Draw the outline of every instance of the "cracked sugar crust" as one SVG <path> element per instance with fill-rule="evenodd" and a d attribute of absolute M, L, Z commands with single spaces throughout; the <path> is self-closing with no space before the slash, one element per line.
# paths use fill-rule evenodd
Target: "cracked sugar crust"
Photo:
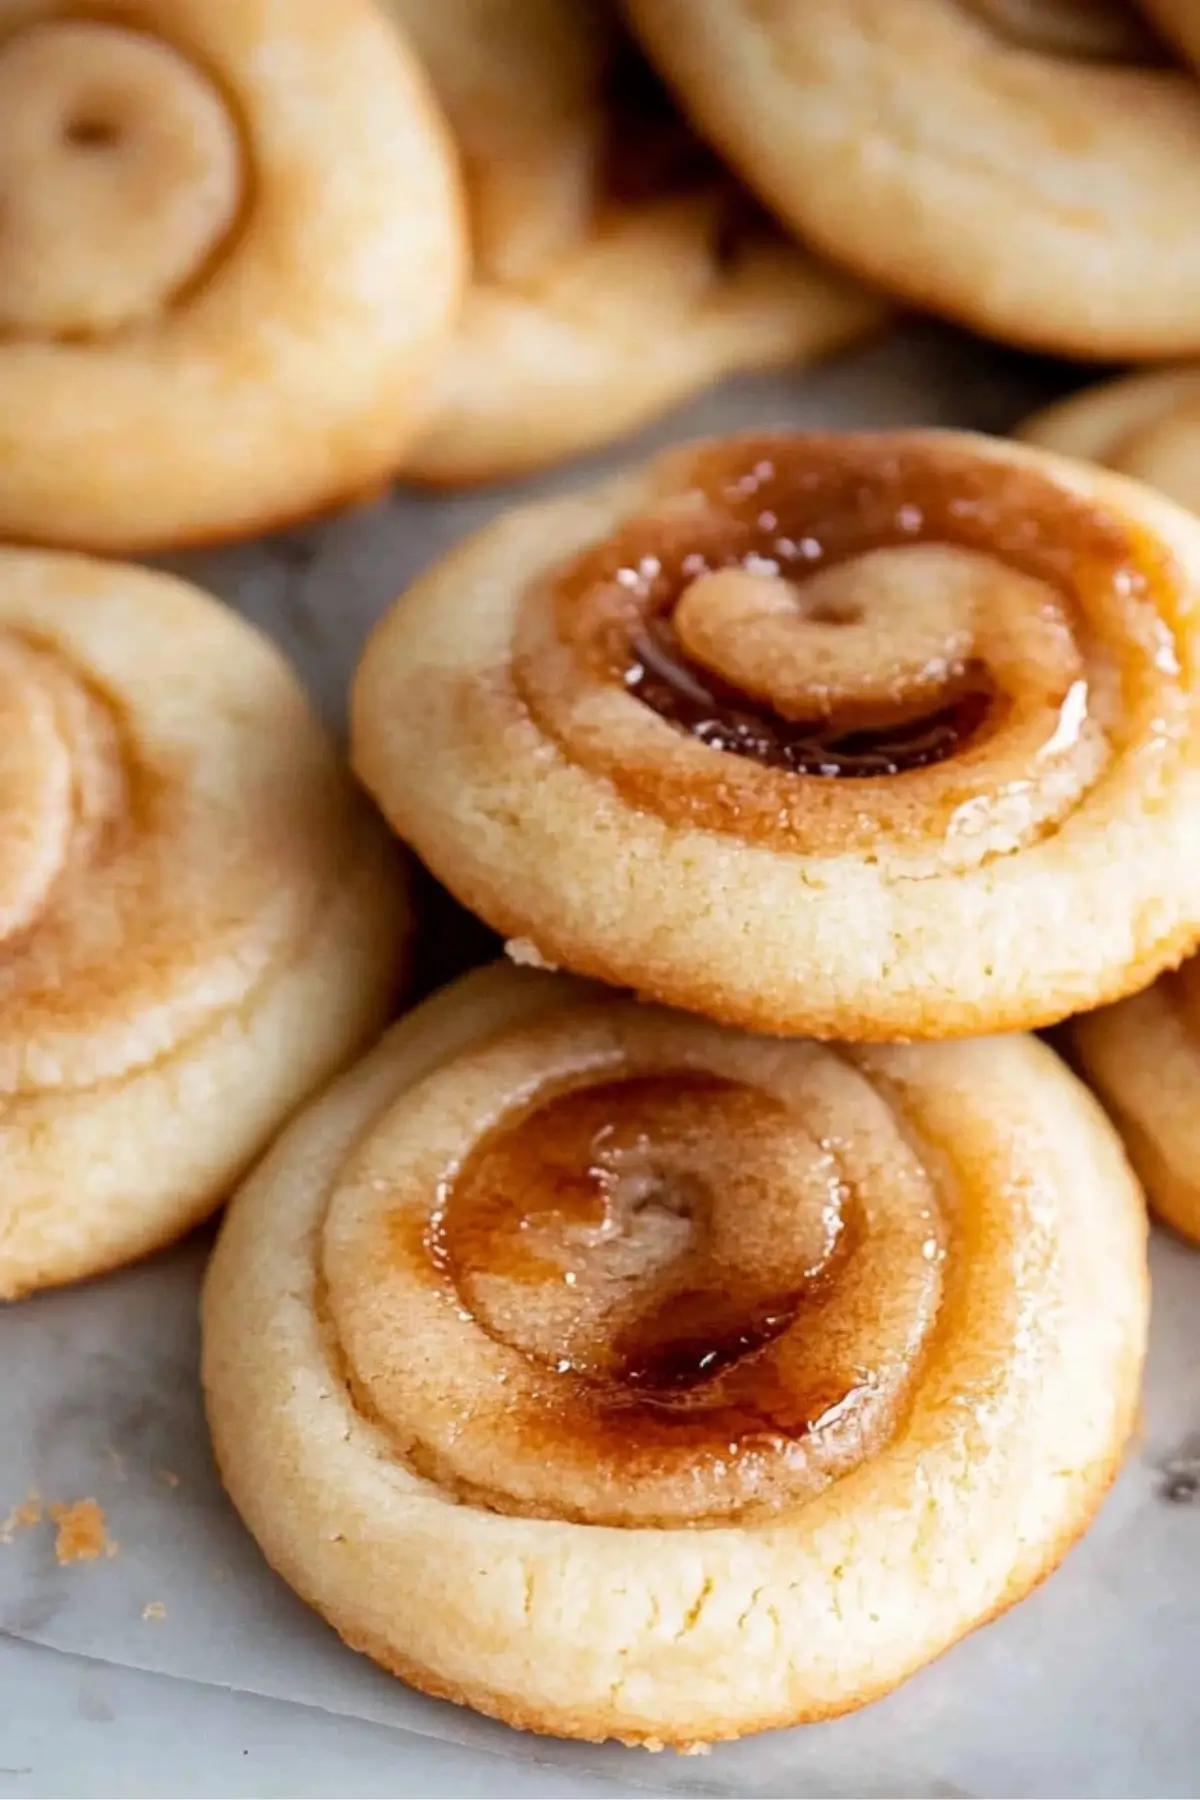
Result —
<path fill-rule="evenodd" d="M 468 976 L 416 1011 L 286 1133 L 229 1210 L 204 1287 L 202 1368 L 221 1478 L 273 1567 L 355 1647 L 415 1686 L 537 1732 L 685 1749 L 758 1729 L 836 1716 L 884 1692 L 1042 1580 L 1086 1526 L 1116 1470 L 1134 1415 L 1145 1333 L 1144 1206 L 1111 1131 L 1086 1092 L 1044 1046 L 1023 1037 L 861 1052 L 751 1038 L 564 979 L 498 965 Z M 707 1335 L 693 1343 L 700 1288 Z"/>
<path fill-rule="evenodd" d="M 700 129 L 807 243 L 901 298 L 1018 345 L 1095 359 L 1148 359 L 1185 355 L 1200 349 L 1200 129 L 1193 81 L 1093 7 L 1052 11 L 976 0 L 661 0 L 627 0 L 627 10 L 642 40 Z"/>

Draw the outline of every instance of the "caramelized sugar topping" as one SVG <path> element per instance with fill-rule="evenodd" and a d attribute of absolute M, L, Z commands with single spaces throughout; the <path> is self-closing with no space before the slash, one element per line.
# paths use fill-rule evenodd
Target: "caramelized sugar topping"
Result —
<path fill-rule="evenodd" d="M 610 779 L 626 799 L 671 821 L 766 838 L 787 848 L 927 832 L 934 818 L 950 833 L 963 809 L 1013 839 L 1054 822 L 1087 791 L 1125 735 L 1165 717 L 1161 691 L 1179 671 L 1171 620 L 1177 581 L 1167 553 L 1116 514 L 1028 467 L 933 433 L 826 436 L 756 435 L 706 447 L 678 464 L 660 499 L 561 570 L 546 589 L 531 591 L 518 627 L 514 673 L 519 694 L 537 724 L 575 762 Z M 873 788 L 871 801 L 832 813 L 818 790 L 850 780 Z"/>
<path fill-rule="evenodd" d="M 426 1228 L 398 1213 L 392 1254 L 436 1271 L 453 1318 L 473 1335 L 471 1403 L 453 1390 L 440 1423 L 406 1452 L 418 1470 L 499 1508 L 625 1523 L 674 1520 L 717 1524 L 819 1489 L 887 1435 L 911 1375 L 908 1352 L 927 1330 L 939 1293 L 936 1216 L 922 1183 L 901 1228 L 873 1223 L 874 1201 L 860 1204 L 829 1145 L 812 1136 L 798 1107 L 753 1084 L 688 1070 L 570 1086 L 509 1119 L 481 1141 L 443 1190 L 441 1205 Z M 876 1288 L 885 1265 L 892 1291 L 881 1297 Z"/>
<path fill-rule="evenodd" d="M 470 1503 L 501 1511 L 617 1525 L 712 1524 L 769 1513 L 818 1492 L 888 1442 L 901 1425 L 941 1303 L 945 1231 L 939 1187 L 897 1113 L 898 1100 L 847 1053 L 722 1034 L 698 1022 L 609 1002 L 558 1013 L 492 1039 L 424 1081 L 360 1148 L 350 1180 L 333 1200 L 322 1231 L 322 1315 L 357 1405 L 410 1469 Z"/>
<path fill-rule="evenodd" d="M 986 671 L 979 663 L 966 664 L 948 685 L 943 704 L 930 711 L 915 710 L 910 718 L 849 728 L 833 719 L 793 722 L 739 692 L 715 674 L 689 662 L 668 617 L 653 618 L 634 645 L 636 658 L 625 675 L 628 691 L 663 718 L 687 731 L 703 744 L 798 774 L 834 777 L 894 775 L 947 760 L 986 725 L 997 700 Z"/>
<path fill-rule="evenodd" d="M 629 1387 L 667 1407 L 761 1350 L 793 1322 L 806 1292 L 830 1264 L 842 1232 L 840 1214 L 827 1202 L 796 1220 L 778 1216 L 791 1210 L 785 1145 L 771 1142 L 789 1131 L 785 1107 L 767 1094 L 708 1076 L 682 1074 L 609 1083 L 561 1094 L 482 1145 L 455 1183 L 439 1223 L 436 1249 L 478 1322 L 557 1373 L 580 1373 L 614 1390 L 604 1397 L 627 1411 Z M 757 1213 L 748 1241 L 733 1253 L 717 1217 L 714 1189 L 719 1184 L 721 1214 L 740 1203 Z M 761 1223 L 763 1211 L 789 1230 L 768 1256 Z M 741 1167 L 722 1146 L 735 1141 L 749 1146 Z M 543 1304 L 511 1289 L 545 1289 Z"/>
<path fill-rule="evenodd" d="M 642 703 L 708 743 L 767 764 L 825 777 L 905 772 L 952 756 L 983 728 L 1002 697 L 986 668 L 969 654 L 946 658 L 941 692 L 922 694 L 927 710 L 894 723 L 856 718 L 850 732 L 841 731 L 838 716 L 857 701 L 855 692 L 829 694 L 825 711 L 797 720 L 748 699 L 686 653 L 672 624 L 681 600 L 718 570 L 740 570 L 768 584 L 785 584 L 794 591 L 876 552 L 934 544 L 984 552 L 1071 600 L 1077 575 L 1086 566 L 1107 565 L 1114 580 L 1142 582 L 1122 527 L 1032 473 L 970 458 L 955 450 L 909 452 L 902 445 L 881 455 L 872 439 L 836 438 L 739 445 L 731 458 L 703 452 L 696 465 L 696 487 L 707 513 L 693 534 L 669 525 L 656 549 L 642 548 L 654 528 L 639 520 L 562 585 L 564 612 L 584 581 L 611 582 L 641 602 L 635 627 L 619 649 L 621 680 Z M 796 608 L 790 633 L 795 660 L 816 656 L 829 633 L 851 638 L 873 624 L 869 585 L 837 607 Z M 904 710 L 909 673 L 905 668 L 882 709 Z M 881 624 L 902 646 L 906 618 L 902 614 Z M 847 750 L 841 738 L 866 739 Z"/>

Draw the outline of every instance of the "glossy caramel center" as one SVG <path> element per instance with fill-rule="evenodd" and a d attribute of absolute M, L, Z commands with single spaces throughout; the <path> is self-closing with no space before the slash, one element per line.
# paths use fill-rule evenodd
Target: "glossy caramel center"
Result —
<path fill-rule="evenodd" d="M 1015 456 L 1010 461 L 981 443 L 930 433 L 744 437 L 678 457 L 658 496 L 528 596 L 517 624 L 513 679 L 529 714 L 570 760 L 611 781 L 627 802 L 667 820 L 763 840 L 778 848 L 841 853 L 886 839 L 910 853 L 920 837 L 955 841 L 956 862 L 1013 848 L 1061 822 L 1128 742 L 1150 734 L 1163 745 L 1182 719 L 1175 614 L 1180 583 L 1167 555 L 1119 516 Z M 853 797 L 839 802 L 833 792 L 853 782 Z"/>
<path fill-rule="evenodd" d="M 325 1220 L 322 1255 L 325 1318 L 360 1409 L 388 1431 L 410 1468 L 470 1501 L 504 1511 L 623 1525 L 714 1523 L 765 1513 L 820 1491 L 896 1431 L 941 1301 L 945 1230 L 937 1187 L 897 1120 L 894 1103 L 850 1058 L 808 1043 L 786 1046 L 719 1033 L 701 1023 L 621 1004 L 579 1008 L 490 1041 L 429 1077 L 379 1124 Z"/>
<path fill-rule="evenodd" d="M 685 1394 L 691 1405 L 700 1387 L 755 1353 L 791 1324 L 811 1287 L 831 1264 L 843 1231 L 834 1168 L 806 1143 L 797 1155 L 794 1126 L 780 1102 L 755 1089 L 683 1073 L 590 1087 L 557 1097 L 484 1144 L 455 1181 L 438 1229 L 437 1247 L 475 1319 L 492 1333 L 558 1373 L 571 1372 L 654 1396 L 657 1407 Z M 628 1412 L 629 1395 L 613 1395 L 622 1412 Z"/>

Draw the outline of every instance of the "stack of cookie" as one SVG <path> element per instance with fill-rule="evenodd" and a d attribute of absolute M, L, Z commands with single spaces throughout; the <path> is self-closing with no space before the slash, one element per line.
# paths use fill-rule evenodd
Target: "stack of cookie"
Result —
<path fill-rule="evenodd" d="M 1200 89 L 1126 7 L 969 0 L 627 0 L 643 44 L 745 188 L 682 125 L 600 1 L 389 0 L 156 0 L 70 21 L 37 0 L 0 2 L 0 533 L 44 547 L 0 550 L 1 1296 L 111 1269 L 179 1236 L 239 1184 L 205 1287 L 205 1390 L 223 1479 L 272 1564 L 357 1647 L 419 1686 L 540 1731 L 681 1747 L 857 1707 L 1030 1590 L 1088 1524 L 1120 1460 L 1136 1407 L 1147 1319 L 1144 1200 L 1112 1124 L 1036 1028 L 1050 1027 L 1109 1105 L 1155 1204 L 1200 1238 L 1192 1101 L 1200 1081 L 1200 637 L 1200 521 L 1131 475 L 1200 505 L 1200 375 L 1161 370 L 1061 404 L 1010 443 L 958 434 L 753 435 L 677 449 L 603 486 L 506 514 L 421 579 L 375 630 L 354 687 L 352 757 L 393 832 L 508 948 L 379 1037 L 410 975 L 412 906 L 403 852 L 356 788 L 279 657 L 215 602 L 173 578 L 66 552 L 146 550 L 253 533 L 391 481 L 466 482 L 548 464 L 619 434 L 724 371 L 809 357 L 876 327 L 899 299 L 1038 349 L 1133 359 L 1200 353 Z M 1196 54 L 1191 7 L 1154 0 L 1156 26 Z M 368 1053 L 277 1137 L 319 1085 Z"/>
<path fill-rule="evenodd" d="M 1063 1061 L 1026 1032 L 1145 986 L 1197 942 L 1200 892 L 1200 523 L 1139 484 L 1041 451 L 965 434 L 755 435 L 677 449 L 601 488 L 506 514 L 420 580 L 373 634 L 352 697 L 354 760 L 386 816 L 450 889 L 508 939 L 509 964 L 469 976 L 409 1017 L 284 1138 L 231 1209 L 207 1280 L 205 1376 L 217 1455 L 230 1492 L 273 1564 L 358 1647 L 420 1686 L 538 1730 L 679 1746 L 845 1711 L 893 1685 L 1042 1579 L 1090 1520 L 1118 1466 L 1134 1417 L 1146 1331 L 1145 1206 L 1113 1129 Z M 1085 1026 L 1083 1049 L 1099 1063 L 1111 1013 Z"/>

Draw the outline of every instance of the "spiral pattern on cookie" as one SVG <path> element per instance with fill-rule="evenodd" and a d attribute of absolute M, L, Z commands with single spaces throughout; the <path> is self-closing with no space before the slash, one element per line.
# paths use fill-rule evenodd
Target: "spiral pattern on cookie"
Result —
<path fill-rule="evenodd" d="M 1197 852 L 1188 820 L 1196 797 L 1197 642 L 1193 599 L 1200 529 L 1149 494 L 1071 465 L 980 438 L 917 433 L 851 436 L 753 435 L 671 453 L 614 486 L 502 520 L 425 577 L 375 633 L 358 677 L 354 710 L 357 763 L 390 818 L 455 892 L 513 941 L 519 958 L 561 965 L 739 1025 L 832 1036 L 941 1035 L 1044 1021 L 1145 981 L 1195 941 Z"/>
<path fill-rule="evenodd" d="M 1175 66 L 1132 4 L 1022 0 L 790 0 L 626 0 L 627 11 L 644 45 L 696 123 L 768 205 L 814 247 L 894 296 L 1018 345 L 1098 360 L 1154 360 L 1200 350 L 1197 240 L 1200 127 L 1191 75 Z M 1186 0 L 1154 0 L 1154 7 L 1196 15 Z"/>
<path fill-rule="evenodd" d="M 158 546 L 261 530 L 387 480 L 420 419 L 431 357 L 448 331 L 461 271 L 463 236 L 451 153 L 416 66 L 398 37 L 364 0 L 302 0 L 284 9 L 262 0 L 216 9 L 202 0 L 156 0 L 125 17 L 23 0 L 0 0 L 0 455 L 5 466 L 0 531 L 20 539 L 111 549 Z"/>
<path fill-rule="evenodd" d="M 259 637 L 205 596 L 165 576 L 68 557 L 11 551 L 0 552 L 0 1139 L 6 1175 L 0 1206 L 0 1297 L 95 1272 L 170 1241 L 214 1206 L 292 1107 L 345 1060 L 386 1017 L 403 962 L 406 930 L 402 879 L 285 666 Z"/>
<path fill-rule="evenodd" d="M 1045 1574 L 1085 1524 L 1110 1477 L 1131 1418 L 1145 1324 L 1143 1203 L 1101 1115 L 1050 1052 L 1028 1039 L 866 1052 L 756 1039 L 549 977 L 497 968 L 470 976 L 413 1015 L 289 1134 L 233 1206 L 206 1285 L 204 1366 L 210 1416 L 223 1479 L 273 1564 L 356 1646 L 419 1685 L 541 1730 L 679 1744 L 842 1711 L 886 1689 Z"/>
<path fill-rule="evenodd" d="M 615 0 L 528 0 L 507 8 L 484 0 L 389 0 L 390 9 L 425 62 L 462 154 L 472 239 L 473 276 L 453 346 L 443 363 L 433 417 L 405 460 L 407 474 L 439 485 L 508 477 L 595 447 L 633 429 L 727 372 L 812 361 L 881 326 L 887 314 L 881 299 L 788 239 L 691 133 L 634 47 L 621 34 Z"/>

